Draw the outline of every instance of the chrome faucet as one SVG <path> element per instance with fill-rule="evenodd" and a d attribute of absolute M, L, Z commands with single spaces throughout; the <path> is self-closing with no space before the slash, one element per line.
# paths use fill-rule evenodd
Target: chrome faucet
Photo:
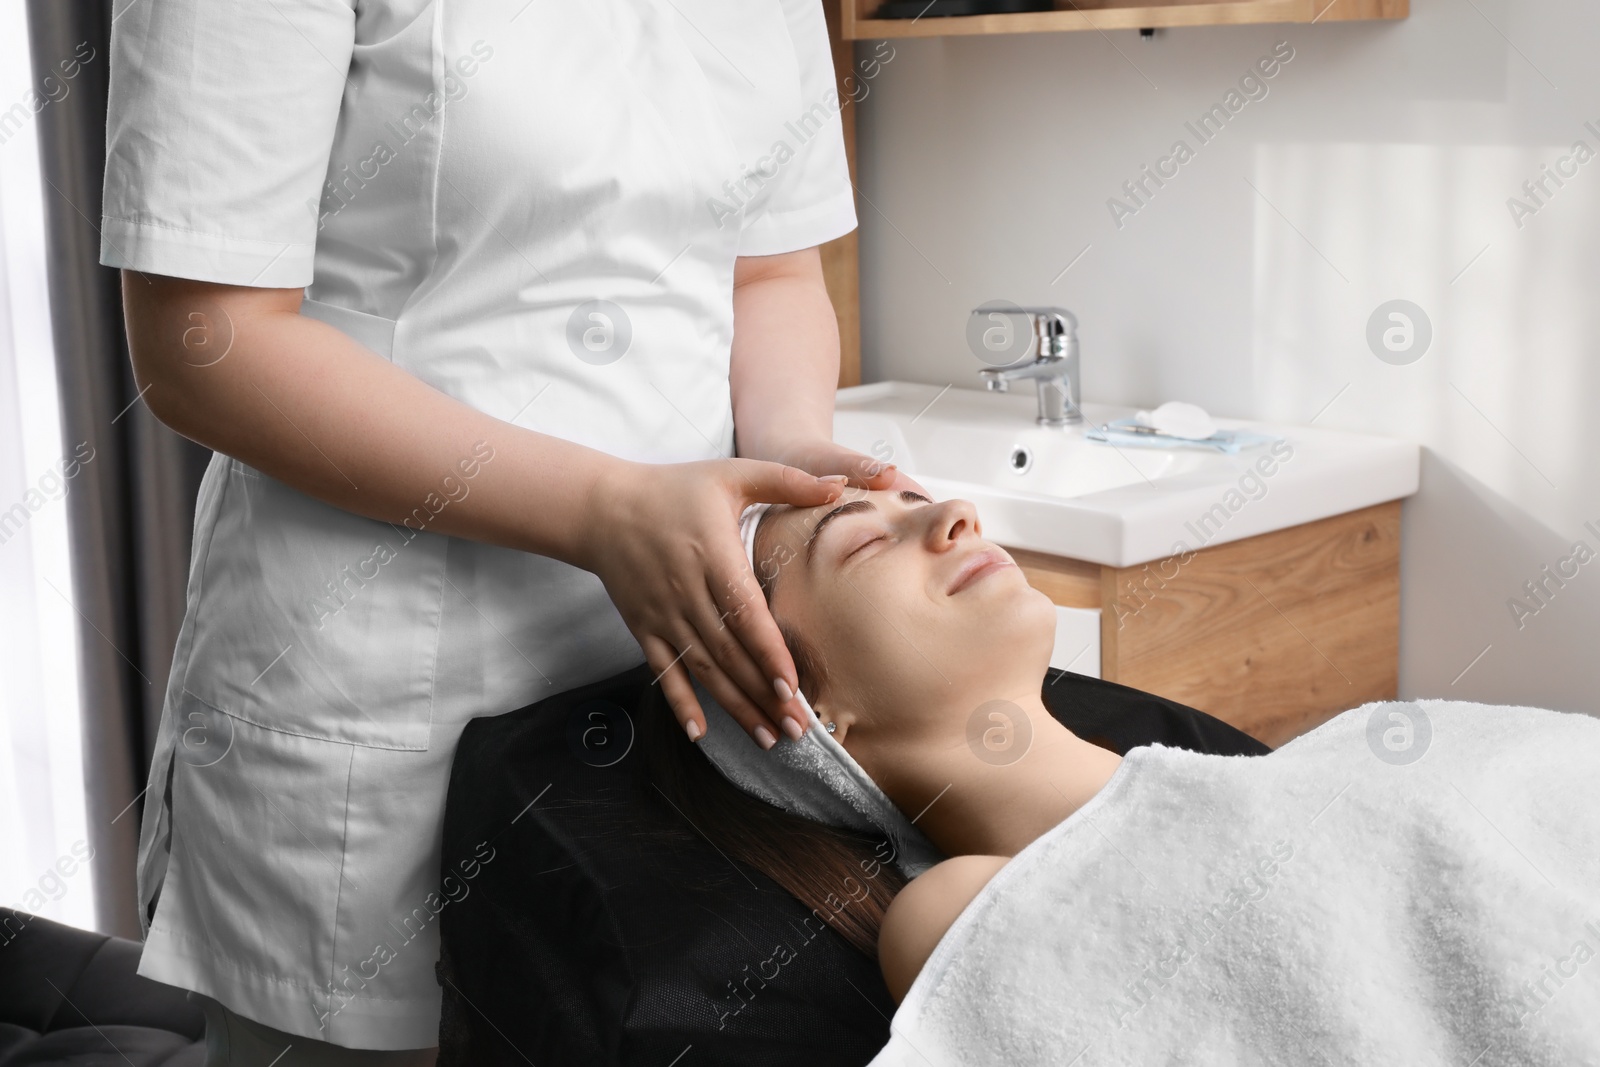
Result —
<path fill-rule="evenodd" d="M 1080 360 L 1076 317 L 1067 309 L 1056 307 L 1021 308 L 984 306 L 973 310 L 972 314 L 1029 315 L 1033 325 L 1036 343 L 1029 348 L 1036 352 L 1032 361 L 995 368 L 983 368 L 979 373 L 989 391 L 1008 392 L 1011 380 L 1034 379 L 1038 398 L 1038 424 L 1052 426 L 1081 423 L 1079 372 Z"/>

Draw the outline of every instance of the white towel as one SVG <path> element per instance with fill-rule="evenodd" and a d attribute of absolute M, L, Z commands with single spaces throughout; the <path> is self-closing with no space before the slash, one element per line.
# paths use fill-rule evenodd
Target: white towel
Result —
<path fill-rule="evenodd" d="M 778 807 L 829 825 L 885 835 L 894 851 L 894 862 L 910 878 L 945 858 L 879 788 L 847 751 L 825 729 L 802 692 L 796 695 L 813 724 L 798 743 L 781 736 L 774 748 L 764 751 L 696 680 L 694 690 L 707 718 L 707 731 L 698 744 L 718 770 L 736 786 Z M 741 536 L 754 570 L 753 550 L 755 529 L 768 504 L 754 504 L 741 515 Z"/>
<path fill-rule="evenodd" d="M 1365 704 L 1262 757 L 1204 755 L 1158 745 L 1132 750 L 1096 797 L 1012 858 L 956 919 L 893 1016 L 890 1040 L 871 1067 L 1013 1067 L 1122 1064 L 1472 1064 L 1600 1064 L 1600 719 L 1532 708 L 1427 700 Z"/>
<path fill-rule="evenodd" d="M 695 693 L 707 715 L 707 734 L 697 743 L 720 772 L 736 786 L 780 808 L 829 825 L 886 836 L 892 846 L 896 865 L 910 878 L 945 858 L 890 800 L 845 749 L 826 732 L 807 702 L 805 706 L 814 724 L 797 743 L 782 737 L 771 750 L 763 750 L 696 680 Z"/>

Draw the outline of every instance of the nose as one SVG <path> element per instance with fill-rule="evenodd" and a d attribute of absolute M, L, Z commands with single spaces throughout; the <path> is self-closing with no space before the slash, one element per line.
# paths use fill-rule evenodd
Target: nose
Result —
<path fill-rule="evenodd" d="M 929 513 L 929 522 L 925 535 L 926 546 L 931 552 L 939 553 L 953 549 L 969 538 L 981 538 L 981 528 L 975 507 L 971 502 L 961 499 L 951 499 L 926 509 Z"/>

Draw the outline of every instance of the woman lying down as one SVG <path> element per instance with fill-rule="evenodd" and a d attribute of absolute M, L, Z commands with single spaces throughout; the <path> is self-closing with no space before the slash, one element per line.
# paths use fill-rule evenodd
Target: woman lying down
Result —
<path fill-rule="evenodd" d="M 876 1066 L 1209 1063 L 1600 1064 L 1600 721 L 1580 714 L 1452 701 L 1378 703 L 1349 711 L 1264 757 L 1218 756 L 1153 745 L 1120 756 L 1078 738 L 1050 715 L 1040 697 L 1054 635 L 1054 606 L 982 532 L 972 505 L 892 491 L 854 492 L 847 503 L 800 510 L 775 507 L 756 520 L 753 559 L 762 589 L 796 659 L 801 689 L 819 719 L 796 750 L 826 731 L 946 858 L 899 888 L 893 870 L 855 880 L 871 891 L 823 916 L 878 960 L 898 1008 Z M 862 855 L 863 836 L 795 818 L 734 790 L 745 810 L 714 816 L 701 803 L 697 825 L 816 906 L 843 857 Z M 718 771 L 685 739 L 668 791 L 687 803 Z M 708 724 L 713 733 L 754 746 L 730 718 Z M 992 745 L 991 722 L 1011 744 Z"/>

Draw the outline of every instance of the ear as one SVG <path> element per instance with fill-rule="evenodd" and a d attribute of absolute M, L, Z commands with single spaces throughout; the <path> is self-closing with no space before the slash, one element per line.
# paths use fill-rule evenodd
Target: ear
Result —
<path fill-rule="evenodd" d="M 843 743 L 849 729 L 851 717 L 848 713 L 839 713 L 840 709 L 835 709 L 831 701 L 812 701 L 813 708 L 821 722 L 821 729 L 826 730 L 827 724 L 832 723 L 836 728 L 831 735 L 835 741 Z"/>

